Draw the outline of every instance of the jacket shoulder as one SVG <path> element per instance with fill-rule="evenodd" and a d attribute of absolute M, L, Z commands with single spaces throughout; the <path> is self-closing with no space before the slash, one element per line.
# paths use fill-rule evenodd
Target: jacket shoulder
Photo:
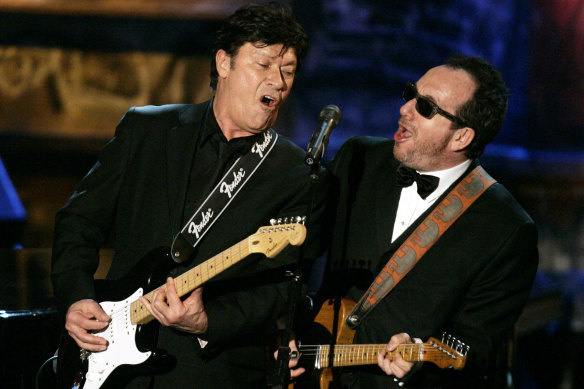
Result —
<path fill-rule="evenodd" d="M 397 163 L 393 157 L 393 149 L 394 141 L 386 138 L 365 136 L 352 137 L 345 141 L 328 166 L 334 172 L 339 172 L 356 169 L 360 170 L 373 166 L 377 167 L 382 165 L 386 168 Z"/>
<path fill-rule="evenodd" d="M 482 197 L 486 203 L 495 204 L 498 210 L 499 211 L 506 215 L 509 221 L 513 219 L 518 222 L 528 224 L 535 224 L 532 218 L 508 189 L 500 183 L 497 182 L 486 190 Z"/>
<path fill-rule="evenodd" d="M 160 124 L 174 126 L 183 125 L 201 120 L 205 112 L 208 102 L 197 104 L 180 104 L 154 105 L 150 105 L 130 108 L 121 119 L 120 124 L 126 123 L 139 124 L 145 123 L 150 127 Z"/>

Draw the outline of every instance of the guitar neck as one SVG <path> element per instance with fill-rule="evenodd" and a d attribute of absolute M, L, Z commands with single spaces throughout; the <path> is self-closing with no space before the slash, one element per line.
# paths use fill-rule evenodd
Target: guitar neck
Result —
<path fill-rule="evenodd" d="M 379 352 L 387 348 L 387 344 L 341 344 L 333 346 L 332 361 L 332 367 L 338 367 L 377 364 L 377 356 Z M 406 361 L 413 362 L 427 360 L 426 350 L 424 348 L 424 344 L 402 344 L 395 350 L 388 354 L 392 359 L 398 352 Z M 330 360 L 331 356 L 330 345 L 320 345 L 318 349 L 316 357 L 316 368 L 331 367 Z"/>
<path fill-rule="evenodd" d="M 203 263 L 182 274 L 174 279 L 175 284 L 178 296 L 181 297 L 197 288 L 207 281 L 223 271 L 246 257 L 251 253 L 250 246 L 250 236 L 240 242 L 207 260 Z M 135 300 L 131 305 L 131 320 L 132 324 L 145 324 L 149 322 L 154 318 L 146 308 L 139 300 Z M 154 290 L 143 296 L 150 301 L 151 301 Z"/>
<path fill-rule="evenodd" d="M 388 344 L 358 344 L 348 343 L 353 341 L 354 330 L 349 330 L 346 324 L 346 319 L 355 305 L 354 301 L 343 298 L 329 300 L 322 305 L 314 321 L 321 325 L 331 333 L 336 320 L 338 324 L 336 342 L 341 343 L 332 346 L 328 344 L 318 345 L 300 345 L 300 354 L 315 358 L 314 367 L 318 369 L 326 369 L 334 367 L 365 365 L 377 363 L 377 356 L 380 351 L 386 350 Z M 388 353 L 385 358 L 394 358 L 398 352 L 407 361 L 412 362 L 425 361 L 430 362 L 442 368 L 462 369 L 465 364 L 469 346 L 455 338 L 444 333 L 441 341 L 432 337 L 425 343 L 400 344 L 394 351 Z"/>

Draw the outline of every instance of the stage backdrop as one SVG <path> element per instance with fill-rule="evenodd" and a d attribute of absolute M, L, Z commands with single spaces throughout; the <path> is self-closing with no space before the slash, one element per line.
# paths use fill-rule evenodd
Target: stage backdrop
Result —
<path fill-rule="evenodd" d="M 334 104 L 341 108 L 342 120 L 331 136 L 326 158 L 331 158 L 342 143 L 352 135 L 392 136 L 397 126 L 403 84 L 420 78 L 426 70 L 443 62 L 452 53 L 483 56 L 500 68 L 511 90 L 509 112 L 502 131 L 481 159 L 488 171 L 511 190 L 537 222 L 540 234 L 541 276 L 535 290 L 564 298 L 571 313 L 560 317 L 570 322 L 555 323 L 557 308 L 535 314 L 546 325 L 553 321 L 556 329 L 568 327 L 578 335 L 584 333 L 584 198 L 584 60 L 584 2 L 577 0 L 289 0 L 292 7 L 311 37 L 311 49 L 288 102 L 275 127 L 305 148 L 317 125 L 319 112 L 325 105 Z M 93 164 L 98 151 L 112 135 L 124 111 L 135 105 L 200 102 L 210 97 L 208 82 L 210 54 L 218 21 L 248 1 L 188 0 L 0 0 L 0 158 L 24 208 L 18 215 L 26 219 L 17 243 L 29 249 L 43 248 L 41 261 L 49 261 L 54 213 L 64 204 L 78 181 Z M 582 373 L 577 369 L 570 370 L 570 354 L 555 355 L 553 350 L 576 349 L 573 342 L 548 342 L 555 346 L 541 350 L 550 333 L 548 326 L 537 340 L 533 355 L 539 358 L 531 372 L 546 372 L 544 388 Z M 7 237 L 8 226 L 0 232 Z M 558 367 L 548 375 L 550 366 Z"/>

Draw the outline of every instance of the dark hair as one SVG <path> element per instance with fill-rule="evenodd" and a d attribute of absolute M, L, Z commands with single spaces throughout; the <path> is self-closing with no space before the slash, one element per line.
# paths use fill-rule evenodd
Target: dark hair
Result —
<path fill-rule="evenodd" d="M 259 43 L 266 46 L 277 44 L 283 44 L 283 50 L 290 48 L 294 49 L 297 60 L 297 71 L 306 55 L 308 47 L 308 38 L 303 28 L 294 18 L 290 9 L 275 2 L 271 2 L 265 5 L 251 4 L 243 6 L 225 20 L 218 31 L 212 56 L 210 74 L 210 85 L 212 89 L 216 89 L 218 77 L 215 58 L 216 53 L 220 50 L 225 50 L 230 57 L 235 58 L 240 47 L 247 43 Z"/>
<path fill-rule="evenodd" d="M 475 137 L 465 151 L 466 156 L 471 159 L 476 158 L 482 154 L 487 144 L 494 140 L 502 126 L 507 110 L 509 92 L 503 80 L 501 73 L 488 61 L 479 57 L 470 57 L 457 55 L 450 58 L 445 65 L 453 69 L 459 69 L 469 73 L 476 85 L 476 89 L 471 99 L 461 106 L 456 114 L 464 120 L 475 132 Z M 455 128 L 460 126 L 453 124 Z"/>

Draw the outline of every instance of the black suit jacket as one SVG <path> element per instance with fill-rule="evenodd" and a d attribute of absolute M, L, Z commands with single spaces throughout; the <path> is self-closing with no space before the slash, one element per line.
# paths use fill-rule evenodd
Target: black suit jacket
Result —
<path fill-rule="evenodd" d="M 385 343 L 395 334 L 405 332 L 411 336 L 426 339 L 431 336 L 438 337 L 446 331 L 471 346 L 464 375 L 438 371 L 430 365 L 410 377 L 410 385 L 443 385 L 449 388 L 457 382 L 463 387 L 473 387 L 469 380 L 480 379 L 489 368 L 495 353 L 494 348 L 512 329 L 529 295 L 538 262 L 537 233 L 534 223 L 512 196 L 501 184 L 495 183 L 452 225 L 390 293 L 374 308 L 357 329 L 355 343 Z M 430 211 L 423 215 L 392 244 L 391 239 L 401 189 L 395 185 L 395 172 L 399 163 L 393 157 L 393 141 L 378 138 L 356 137 L 346 142 L 336 156 L 330 167 L 340 189 L 329 262 L 329 272 L 323 286 L 323 295 L 341 295 L 358 300 L 390 257 Z M 391 387 L 393 380 L 386 376 L 376 367 L 358 373 L 362 388 L 378 388 Z M 475 161 L 470 170 L 479 162 Z"/>
<path fill-rule="evenodd" d="M 80 183 L 71 199 L 58 213 L 56 217 L 52 275 L 55 295 L 59 310 L 64 313 L 73 302 L 86 298 L 98 299 L 93 288 L 93 276 L 98 264 L 98 250 L 109 237 L 113 238 L 115 253 L 107 278 L 117 279 L 127 274 L 145 254 L 159 246 L 170 246 L 174 238 L 195 210 L 184 210 L 185 199 L 197 138 L 208 102 L 197 105 L 148 106 L 129 110 L 118 125 L 115 136 L 101 152 L 97 163 Z M 195 336 L 162 328 L 159 345 L 178 357 L 178 367 L 170 374 L 156 381 L 156 387 L 239 388 L 256 388 L 265 383 L 265 347 L 266 339 L 277 318 L 287 311 L 288 282 L 282 279 L 283 269 L 292 267 L 297 261 L 301 249 L 289 247 L 272 260 L 256 253 L 217 276 L 204 289 L 204 299 L 210 330 L 202 337 L 210 343 L 202 350 Z M 311 214 L 302 253 L 306 263 L 316 256 L 320 249 L 316 238 L 320 228 L 327 178 L 321 169 L 312 211 L 308 209 L 312 200 L 313 186 L 309 177 L 309 169 L 303 162 L 304 151 L 280 135 L 274 149 L 198 245 L 189 267 L 199 264 L 254 233 L 273 218 Z"/>

